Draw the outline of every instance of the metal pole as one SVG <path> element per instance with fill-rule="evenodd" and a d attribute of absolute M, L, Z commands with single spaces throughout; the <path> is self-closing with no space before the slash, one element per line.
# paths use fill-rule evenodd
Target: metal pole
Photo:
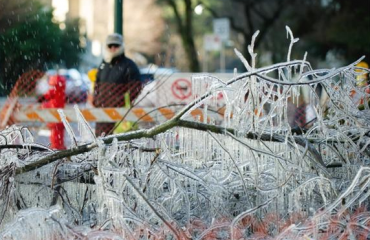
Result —
<path fill-rule="evenodd" d="M 220 69 L 223 74 L 225 71 L 225 54 L 224 43 L 225 42 L 221 41 L 220 59 Z"/>
<path fill-rule="evenodd" d="M 115 0 L 114 7 L 114 32 L 123 35 L 123 0 Z"/>
<path fill-rule="evenodd" d="M 207 72 L 208 70 L 208 60 L 207 51 L 203 46 L 203 72 Z"/>

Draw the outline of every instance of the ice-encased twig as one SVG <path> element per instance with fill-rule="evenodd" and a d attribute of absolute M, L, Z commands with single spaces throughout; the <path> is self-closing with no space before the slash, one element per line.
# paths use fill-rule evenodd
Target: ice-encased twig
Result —
<path fill-rule="evenodd" d="M 76 147 L 78 146 L 75 134 L 74 133 L 72 128 L 67 120 L 67 118 L 62 109 L 58 109 L 58 112 L 60 116 L 67 133 L 71 141 L 72 147 Z"/>
<path fill-rule="evenodd" d="M 74 105 L 75 112 L 77 117 L 78 126 L 78 130 L 79 130 L 81 136 L 88 136 L 92 137 L 95 141 L 96 144 L 97 140 L 96 137 L 90 125 L 86 120 L 82 114 L 78 107 L 78 105 Z"/>

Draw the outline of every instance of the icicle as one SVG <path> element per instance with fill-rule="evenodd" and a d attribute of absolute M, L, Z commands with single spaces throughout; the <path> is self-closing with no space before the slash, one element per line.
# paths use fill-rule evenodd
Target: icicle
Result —
<path fill-rule="evenodd" d="M 89 124 L 84 117 L 78 107 L 79 106 L 75 104 L 74 107 L 74 109 L 76 113 L 78 125 L 78 128 L 80 135 L 82 138 L 91 139 L 90 137 L 92 137 L 95 141 L 96 144 L 96 137 L 94 133 Z"/>
<path fill-rule="evenodd" d="M 259 33 L 259 30 L 255 32 L 252 37 L 251 43 L 252 44 L 248 45 L 248 51 L 251 57 L 252 63 L 251 67 L 253 71 L 255 69 L 257 53 L 254 53 L 254 47 L 255 41 Z"/>
<path fill-rule="evenodd" d="M 286 27 L 287 35 L 287 39 L 290 35 L 290 43 L 288 52 L 287 57 L 287 62 L 290 62 L 290 60 L 292 48 L 294 44 L 295 43 L 299 41 L 299 38 L 295 38 L 294 39 L 293 34 L 291 30 L 287 25 Z"/>
<path fill-rule="evenodd" d="M 72 129 L 72 128 L 69 123 L 68 124 L 67 118 L 64 113 L 62 109 L 59 109 L 57 110 L 60 116 L 65 128 L 67 133 L 70 138 L 72 146 L 73 147 L 77 147 L 77 142 L 76 137 Z"/>
<path fill-rule="evenodd" d="M 242 54 L 235 48 L 234 51 L 235 53 L 241 61 L 245 67 L 246 67 L 247 71 L 252 71 L 252 69 L 248 62 Z"/>

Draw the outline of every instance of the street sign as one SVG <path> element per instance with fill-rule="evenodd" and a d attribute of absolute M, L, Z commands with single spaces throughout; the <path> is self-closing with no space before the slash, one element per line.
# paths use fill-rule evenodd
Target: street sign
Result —
<path fill-rule="evenodd" d="M 204 49 L 207 51 L 219 51 L 221 48 L 221 39 L 218 35 L 212 34 L 207 34 L 205 35 L 204 36 Z"/>
<path fill-rule="evenodd" d="M 192 93 L 191 89 L 192 91 L 191 81 L 185 78 L 181 78 L 174 81 L 171 87 L 171 90 L 174 97 L 181 100 L 184 100 L 190 97 Z"/>
<path fill-rule="evenodd" d="M 230 30 L 230 22 L 228 18 L 219 18 L 213 20 L 213 26 L 214 34 L 219 36 L 222 41 L 224 41 L 229 40 Z"/>

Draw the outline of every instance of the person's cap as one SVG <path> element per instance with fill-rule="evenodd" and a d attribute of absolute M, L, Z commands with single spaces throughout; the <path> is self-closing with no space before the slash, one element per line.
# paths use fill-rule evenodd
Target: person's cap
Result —
<path fill-rule="evenodd" d="M 107 39 L 106 40 L 106 45 L 115 44 L 119 45 L 123 45 L 123 40 L 122 35 L 118 34 L 119 33 L 116 33 L 108 35 Z"/>

